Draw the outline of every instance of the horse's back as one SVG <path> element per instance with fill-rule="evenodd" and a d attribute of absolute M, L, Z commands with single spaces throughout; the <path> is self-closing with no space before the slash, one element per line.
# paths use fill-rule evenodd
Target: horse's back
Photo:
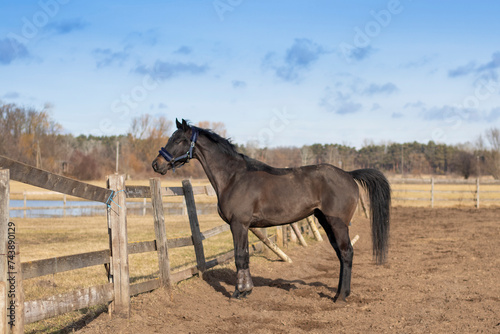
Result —
<path fill-rule="evenodd" d="M 353 204 L 357 204 L 358 192 L 357 185 L 350 175 L 344 171 L 331 165 L 321 164 L 294 168 L 250 171 L 239 176 L 226 191 L 219 204 L 225 215 L 238 220 L 249 221 L 252 226 L 270 226 L 290 223 L 307 217 L 317 209 L 321 210 L 326 215 L 332 215 L 340 217 L 349 216 Z"/>

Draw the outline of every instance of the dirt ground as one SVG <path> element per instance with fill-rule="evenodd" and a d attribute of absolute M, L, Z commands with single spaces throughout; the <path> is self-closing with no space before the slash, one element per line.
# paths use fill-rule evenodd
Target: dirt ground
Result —
<path fill-rule="evenodd" d="M 205 273 L 204 278 L 194 278 L 176 285 L 171 300 L 166 292 L 160 290 L 133 298 L 130 319 L 111 318 L 103 313 L 82 329 L 81 333 L 342 333 L 500 333 L 500 209 L 457 209 L 394 208 L 392 212 L 391 238 L 388 264 L 380 266 L 374 264 L 371 253 L 369 223 L 367 219 L 357 218 L 350 230 L 351 239 L 357 234 L 361 237 L 354 247 L 355 253 L 351 294 L 346 304 L 333 303 L 332 298 L 335 294 L 338 280 L 339 263 L 328 241 L 314 243 L 306 248 L 298 246 L 286 250 L 293 260 L 292 264 L 281 262 L 273 255 L 251 257 L 251 269 L 255 286 L 253 293 L 245 300 L 239 301 L 228 298 L 234 289 L 235 277 L 234 264 L 215 268 Z"/>

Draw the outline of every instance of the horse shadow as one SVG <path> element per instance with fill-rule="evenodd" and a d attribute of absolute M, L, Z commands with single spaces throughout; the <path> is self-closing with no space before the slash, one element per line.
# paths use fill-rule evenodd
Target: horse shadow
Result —
<path fill-rule="evenodd" d="M 236 271 L 229 269 L 224 268 L 220 269 L 214 269 L 204 272 L 202 278 L 208 284 L 217 292 L 226 297 L 231 298 L 234 287 L 236 284 Z M 298 289 L 300 285 L 315 287 L 323 287 L 335 295 L 337 291 L 337 288 L 332 288 L 321 282 L 306 282 L 301 280 L 272 279 L 259 276 L 251 276 L 254 284 L 254 288 L 261 287 L 272 287 L 284 290 L 288 292 L 292 290 Z M 333 300 L 334 298 L 321 292 L 318 293 L 319 297 Z M 226 287 L 227 285 L 231 286 L 231 292 Z"/>

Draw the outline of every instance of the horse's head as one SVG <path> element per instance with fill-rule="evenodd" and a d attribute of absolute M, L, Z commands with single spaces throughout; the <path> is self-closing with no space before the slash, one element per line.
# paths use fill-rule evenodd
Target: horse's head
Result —
<path fill-rule="evenodd" d="M 182 123 L 176 120 L 177 130 L 172 135 L 165 146 L 161 148 L 158 155 L 153 162 L 152 166 L 155 172 L 165 175 L 168 170 L 180 167 L 189 161 L 193 156 L 193 151 L 198 135 L 197 128 L 189 126 L 183 118 Z"/>

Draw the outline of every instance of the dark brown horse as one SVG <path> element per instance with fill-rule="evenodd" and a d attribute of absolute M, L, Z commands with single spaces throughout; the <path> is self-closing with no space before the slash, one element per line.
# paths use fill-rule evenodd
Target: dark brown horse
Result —
<path fill-rule="evenodd" d="M 188 125 L 183 119 L 182 123 L 176 121 L 177 128 L 152 164 L 154 171 L 164 175 L 170 169 L 178 168 L 194 157 L 199 160 L 217 194 L 219 216 L 230 225 L 233 237 L 237 275 L 237 283 L 233 297 L 238 298 L 247 296 L 252 291 L 253 285 L 249 269 L 248 230 L 251 227 L 268 227 L 293 223 L 314 214 L 324 229 L 340 261 L 340 272 L 338 288 L 334 300 L 344 300 L 350 293 L 350 287 L 353 252 L 348 231 L 348 227 L 357 205 L 359 196 L 359 191 L 356 179 L 368 192 L 371 204 L 373 254 L 378 264 L 385 262 L 388 244 L 390 204 L 390 187 L 388 181 L 381 172 L 373 169 L 363 169 L 347 172 L 328 164 L 313 165 L 296 168 L 274 168 L 239 153 L 230 142 L 209 130 Z"/>

